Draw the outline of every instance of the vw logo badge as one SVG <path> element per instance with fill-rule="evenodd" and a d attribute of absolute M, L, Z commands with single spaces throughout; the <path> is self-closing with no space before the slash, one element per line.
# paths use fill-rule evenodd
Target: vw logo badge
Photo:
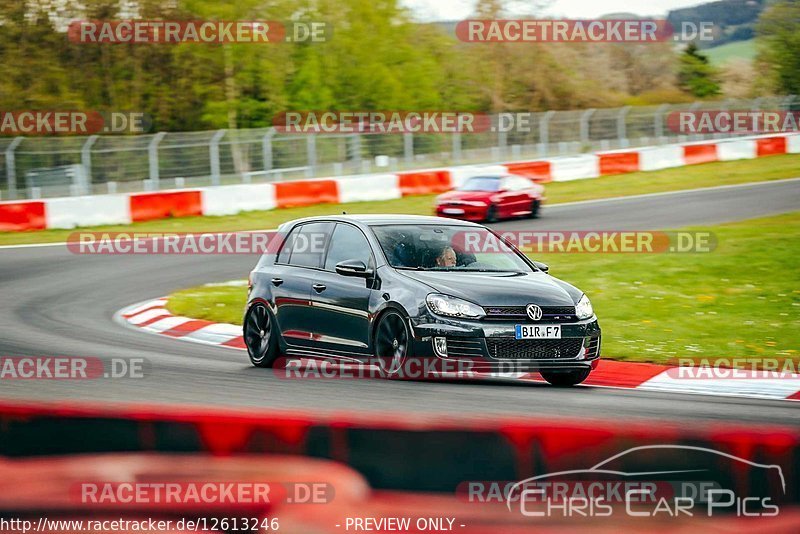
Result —
<path fill-rule="evenodd" d="M 529 318 L 534 321 L 539 321 L 542 317 L 543 313 L 541 308 L 537 305 L 533 304 L 526 305 L 526 312 Z"/>

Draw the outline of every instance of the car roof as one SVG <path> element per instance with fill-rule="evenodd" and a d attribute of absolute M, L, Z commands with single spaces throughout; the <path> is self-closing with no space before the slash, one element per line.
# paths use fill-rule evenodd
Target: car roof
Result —
<path fill-rule="evenodd" d="M 344 214 L 336 215 L 316 216 L 288 221 L 285 225 L 292 225 L 302 222 L 325 221 L 331 221 L 350 222 L 367 226 L 391 224 L 442 224 L 464 226 L 480 227 L 480 225 L 475 223 L 453 219 L 433 216 L 388 214 L 356 214 L 350 215 Z"/>

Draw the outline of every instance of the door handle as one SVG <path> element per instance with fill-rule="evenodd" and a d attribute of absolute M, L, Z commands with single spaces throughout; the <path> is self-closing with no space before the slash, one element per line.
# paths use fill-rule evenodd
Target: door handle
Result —
<path fill-rule="evenodd" d="M 317 284 L 313 284 L 312 287 L 318 294 L 326 289 L 326 285 L 318 283 Z"/>
<path fill-rule="evenodd" d="M 279 286 L 283 283 L 283 279 L 279 278 L 272 278 L 271 281 L 274 286 Z"/>

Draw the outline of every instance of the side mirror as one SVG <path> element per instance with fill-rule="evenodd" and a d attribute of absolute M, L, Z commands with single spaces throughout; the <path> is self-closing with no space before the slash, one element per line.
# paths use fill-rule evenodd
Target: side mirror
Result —
<path fill-rule="evenodd" d="M 549 266 L 546 264 L 541 262 L 535 261 L 533 261 L 534 266 L 545 273 L 549 273 Z"/>
<path fill-rule="evenodd" d="M 337 273 L 343 276 L 360 277 L 368 277 L 372 275 L 372 271 L 368 269 L 364 261 L 352 259 L 353 260 L 346 260 L 341 262 L 336 265 L 335 269 Z"/>

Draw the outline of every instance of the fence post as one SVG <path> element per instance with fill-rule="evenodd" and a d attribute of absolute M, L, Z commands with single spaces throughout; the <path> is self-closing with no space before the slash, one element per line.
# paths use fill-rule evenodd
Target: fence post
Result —
<path fill-rule="evenodd" d="M 403 135 L 404 147 L 404 160 L 407 165 L 410 165 L 413 161 L 414 154 L 413 145 L 413 134 L 409 132 L 405 132 Z"/>
<path fill-rule="evenodd" d="M 81 161 L 84 172 L 84 180 L 81 189 L 83 194 L 88 194 L 88 185 L 92 183 L 91 170 L 91 148 L 98 138 L 98 135 L 93 135 L 88 137 L 88 138 L 81 148 Z"/>
<path fill-rule="evenodd" d="M 275 128 L 270 128 L 266 134 L 262 138 L 262 147 L 263 169 L 265 172 L 272 170 L 273 166 L 273 161 L 272 138 L 275 134 Z"/>
<path fill-rule="evenodd" d="M 306 177 L 313 177 L 315 172 L 315 168 L 317 164 L 316 141 L 316 135 L 307 135 L 307 160 Z"/>
<path fill-rule="evenodd" d="M 627 115 L 631 111 L 631 106 L 626 106 L 621 108 L 618 114 L 617 121 L 617 132 L 618 140 L 620 144 L 620 148 L 627 148 L 630 144 L 627 138 L 627 132 L 625 120 Z"/>
<path fill-rule="evenodd" d="M 11 200 L 16 199 L 17 194 L 16 181 L 16 171 L 14 151 L 17 147 L 24 139 L 24 137 L 15 137 L 5 151 L 6 168 L 8 195 Z"/>
<path fill-rule="evenodd" d="M 355 165 L 355 168 L 360 168 L 362 165 L 362 143 L 361 134 L 354 134 L 353 138 L 352 149 L 353 155 L 352 159 Z"/>
<path fill-rule="evenodd" d="M 154 135 L 148 145 L 149 180 L 153 190 L 158 190 L 159 178 L 159 166 L 157 149 L 160 142 L 166 134 L 166 132 L 159 132 Z"/>
<path fill-rule="evenodd" d="M 670 108 L 670 104 L 661 104 L 656 110 L 654 118 L 654 136 L 660 141 L 664 134 L 664 113 Z"/>
<path fill-rule="evenodd" d="M 211 175 L 211 181 L 212 185 L 220 185 L 221 175 L 221 171 L 219 149 L 219 140 L 225 135 L 226 131 L 224 128 L 215 132 L 210 141 L 209 146 L 210 165 Z"/>
<path fill-rule="evenodd" d="M 588 143 L 589 139 L 589 120 L 596 110 L 594 108 L 590 108 L 582 113 L 580 119 L 580 141 L 584 144 Z"/>
<path fill-rule="evenodd" d="M 461 134 L 455 131 L 452 135 L 452 153 L 454 162 L 461 162 Z"/>
<path fill-rule="evenodd" d="M 549 142 L 549 122 L 551 118 L 556 112 L 553 110 L 549 110 L 543 114 L 542 118 L 539 124 L 539 132 L 540 144 L 542 148 L 540 151 L 540 155 L 544 156 L 548 150 L 547 149 Z"/>

